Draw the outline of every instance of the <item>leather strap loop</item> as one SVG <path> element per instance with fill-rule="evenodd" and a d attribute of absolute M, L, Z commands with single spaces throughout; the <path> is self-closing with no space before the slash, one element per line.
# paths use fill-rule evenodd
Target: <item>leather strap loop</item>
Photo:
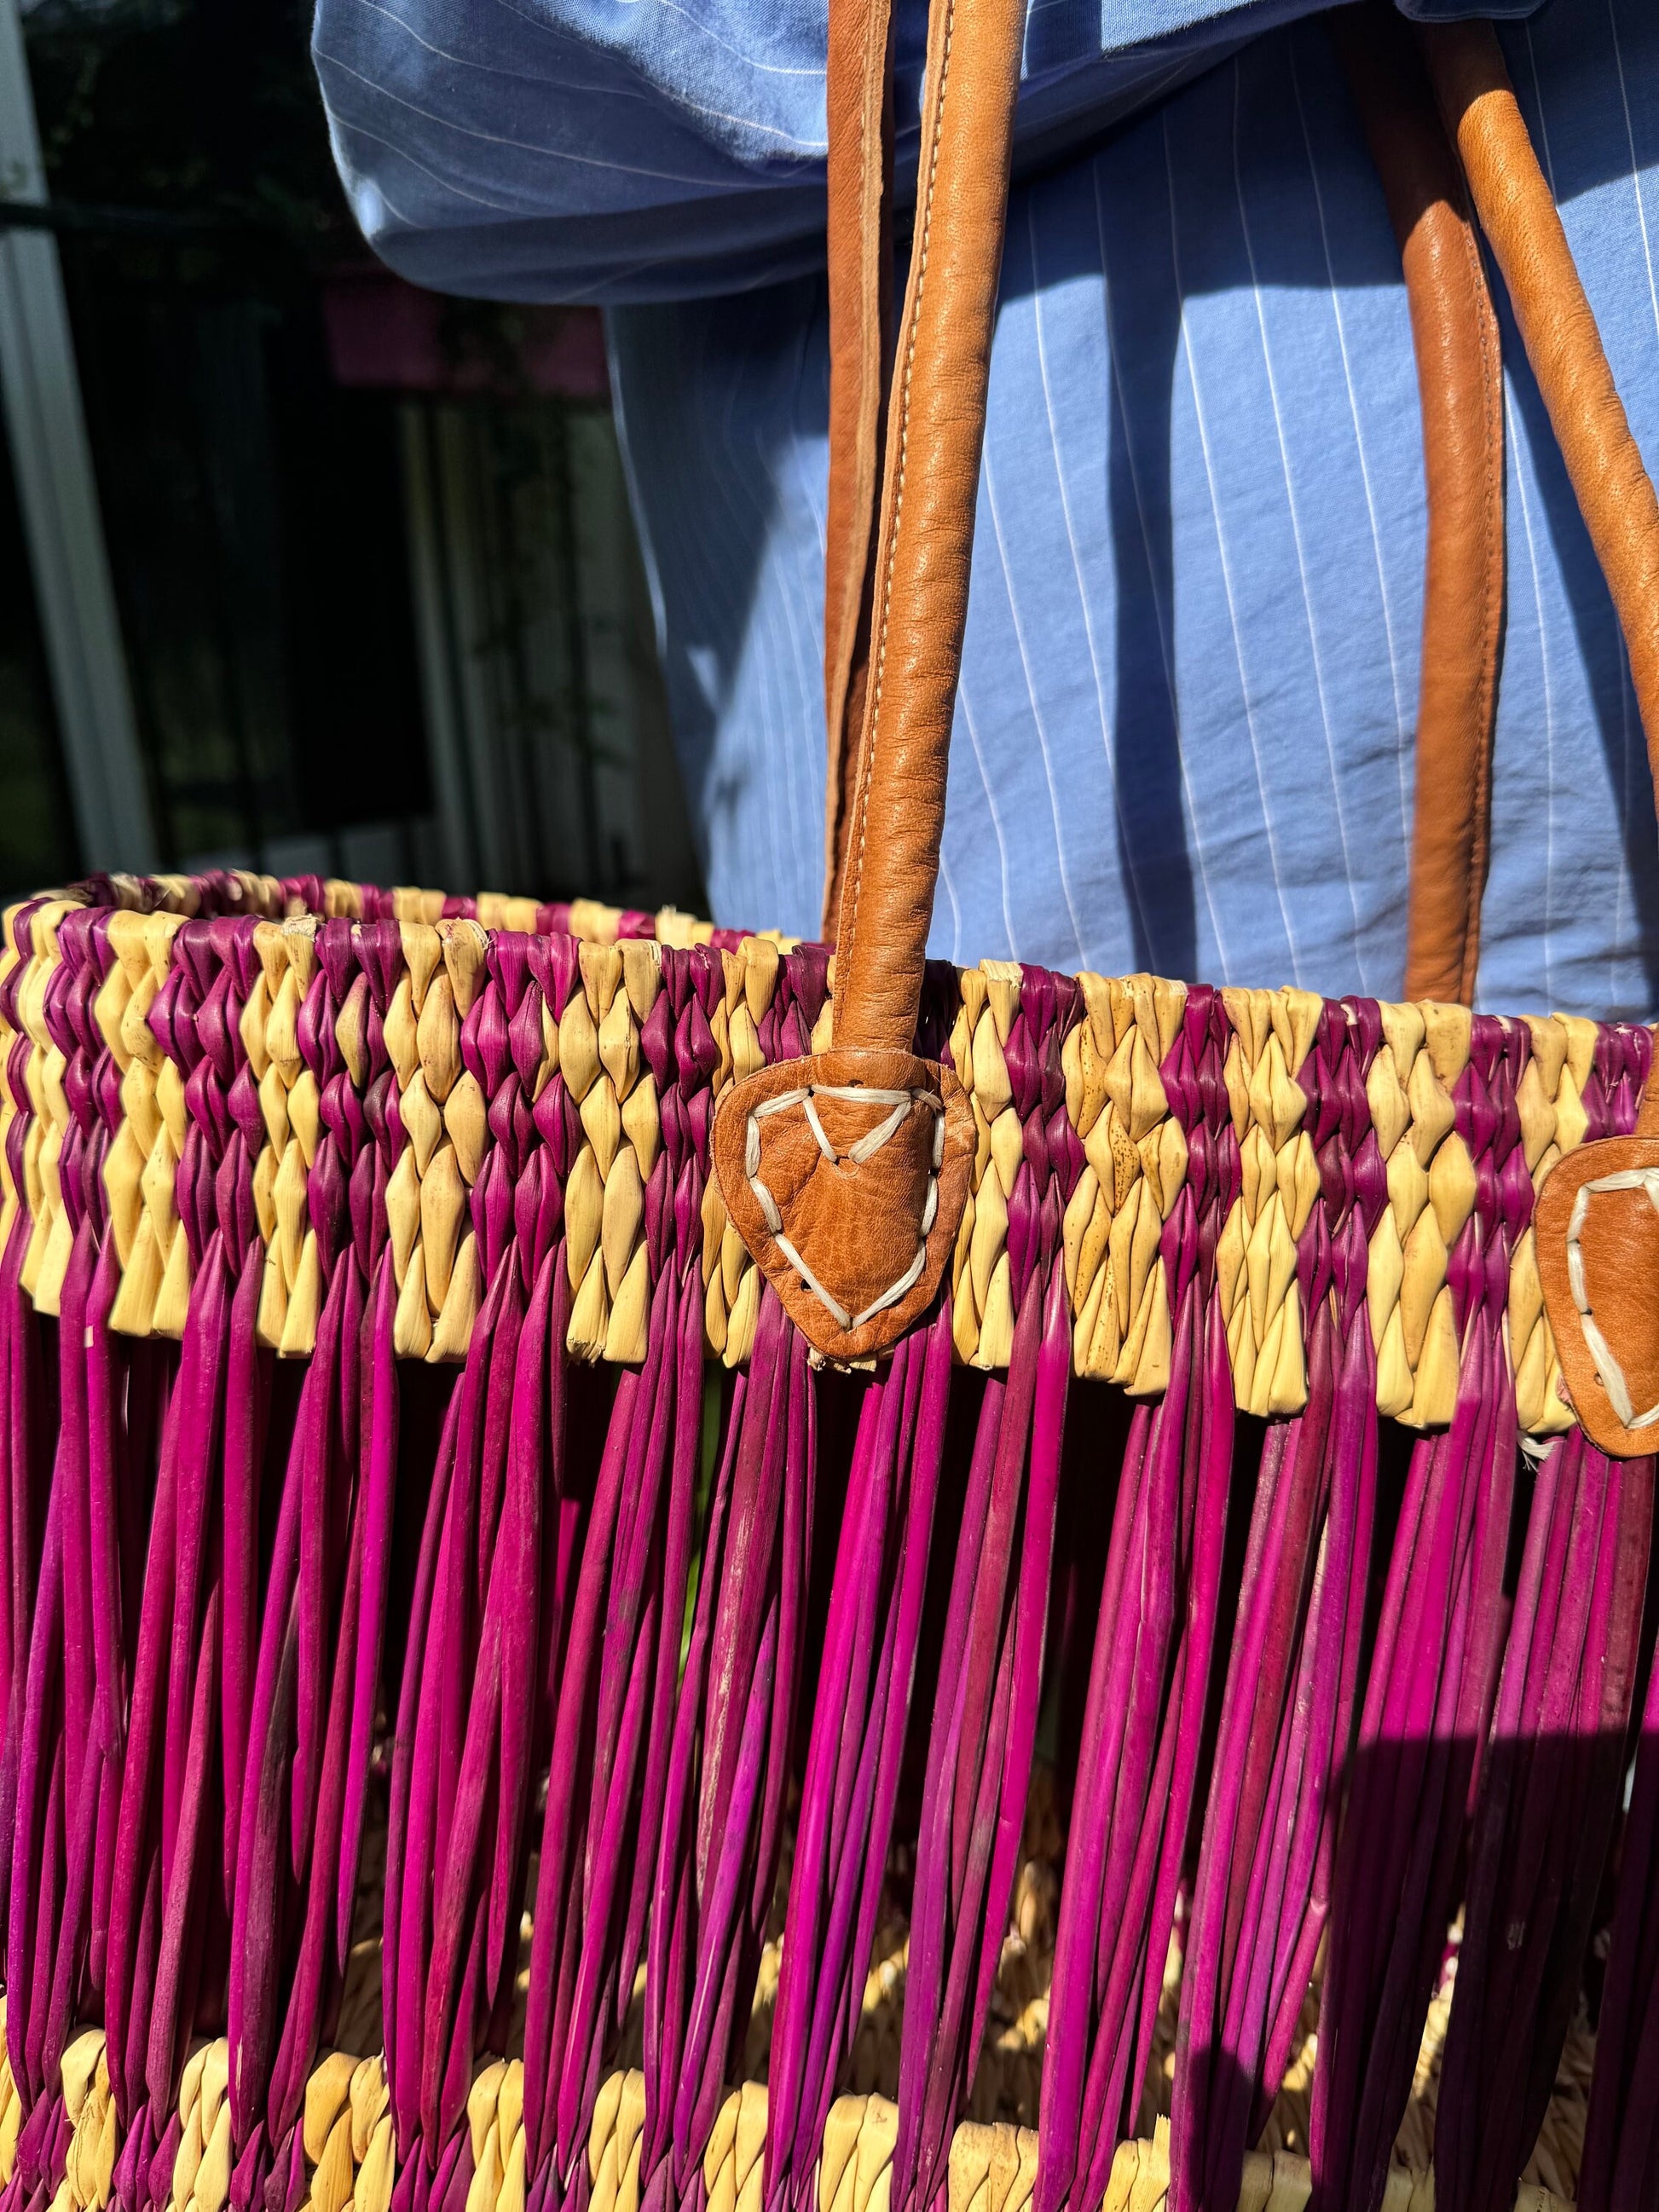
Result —
<path fill-rule="evenodd" d="M 939 862 L 951 726 L 966 609 L 992 331 L 1000 272 L 1024 12 L 1024 0 L 935 0 L 930 16 L 916 215 L 888 416 L 871 623 L 867 702 L 848 825 L 847 866 L 838 913 L 834 1030 L 837 1045 L 906 1051 L 914 1038 Z"/>
<path fill-rule="evenodd" d="M 1488 868 L 1492 756 L 1505 592 L 1504 398 L 1499 335 L 1463 179 L 1409 33 L 1388 0 L 1335 11 L 1329 21 L 1382 181 L 1401 251 L 1418 374 L 1427 489 L 1427 533 L 1405 997 L 1472 1003 L 1479 961 L 1480 904 Z"/>
<path fill-rule="evenodd" d="M 829 427 L 830 464 L 825 565 L 824 663 L 827 736 L 824 934 L 834 933 L 862 723 L 879 495 L 890 305 L 893 107 L 891 0 L 836 0 L 830 12 L 826 94 L 829 148 L 827 171 L 829 299 L 830 341 Z"/>

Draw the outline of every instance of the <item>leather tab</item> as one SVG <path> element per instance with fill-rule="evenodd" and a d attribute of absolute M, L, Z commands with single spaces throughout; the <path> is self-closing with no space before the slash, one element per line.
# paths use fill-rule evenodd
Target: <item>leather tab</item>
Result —
<path fill-rule="evenodd" d="M 1534 1212 L 1536 1259 L 1547 1313 L 1573 1412 L 1589 1441 L 1613 1457 L 1650 1455 L 1659 1445 L 1659 1136 L 1638 1134 L 1594 1142 L 1561 1159 L 1547 1178 Z"/>
<path fill-rule="evenodd" d="M 846 1363 L 880 1356 L 927 1310 L 939 1287 L 966 1203 L 975 1143 L 972 1109 L 952 1072 L 903 1051 L 835 1049 L 764 1068 L 725 1091 L 715 1115 L 712 1151 L 719 1188 L 732 1224 L 803 1335 L 826 1358 Z"/>

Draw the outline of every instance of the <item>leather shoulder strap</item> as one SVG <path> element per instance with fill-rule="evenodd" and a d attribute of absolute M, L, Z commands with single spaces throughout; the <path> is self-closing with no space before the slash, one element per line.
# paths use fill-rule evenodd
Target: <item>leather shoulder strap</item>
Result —
<path fill-rule="evenodd" d="M 835 1033 L 837 1045 L 907 1050 L 914 1036 L 939 860 L 950 739 L 966 608 L 993 323 L 1000 276 L 1024 0 L 935 0 L 930 15 L 916 216 L 887 418 L 864 727 L 848 823 L 847 864 L 838 913 Z"/>
<path fill-rule="evenodd" d="M 1480 905 L 1488 867 L 1492 757 L 1505 591 L 1504 402 L 1500 339 L 1464 181 L 1409 31 L 1388 0 L 1370 7 L 1337 9 L 1329 19 L 1400 240 L 1418 374 L 1427 494 L 1427 535 L 1405 987 L 1406 997 L 1472 1003 L 1479 961 Z"/>
<path fill-rule="evenodd" d="M 892 165 L 891 0 L 836 0 L 830 10 L 826 93 L 829 310 L 830 338 L 828 507 L 825 564 L 824 668 L 827 739 L 824 935 L 833 934 L 863 714 L 885 404 L 888 333 L 890 319 Z"/>

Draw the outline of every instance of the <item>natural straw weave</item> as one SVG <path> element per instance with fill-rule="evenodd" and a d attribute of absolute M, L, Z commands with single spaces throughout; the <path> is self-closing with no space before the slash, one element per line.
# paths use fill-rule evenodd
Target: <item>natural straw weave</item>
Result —
<path fill-rule="evenodd" d="M 795 995 L 783 1045 L 773 1007 L 791 942 L 661 921 L 682 943 L 616 932 L 633 917 L 592 906 L 550 910 L 579 933 L 530 939 L 522 996 L 507 1007 L 489 928 L 472 917 L 397 922 L 381 1035 L 396 1079 L 404 1139 L 383 1200 L 398 1261 L 399 1355 L 442 1361 L 464 1357 L 481 1290 L 468 1199 L 486 1182 L 497 1144 L 469 1046 L 489 1017 L 509 1022 L 513 1065 L 530 1100 L 556 1075 L 574 1115 L 562 1171 L 573 1304 L 568 1348 L 578 1358 L 640 1359 L 647 1301 L 645 1194 L 660 1145 L 657 1074 L 669 1018 L 657 1011 L 667 969 L 686 975 L 712 1098 L 733 1078 L 827 1039 L 833 960 L 810 1025 Z M 1380 1412 L 1416 1429 L 1444 1425 L 1455 1401 L 1459 1353 L 1447 1261 L 1490 1170 L 1522 1221 L 1510 1264 L 1508 1315 L 1520 1425 L 1539 1438 L 1569 1428 L 1522 1194 L 1589 1136 L 1630 1128 L 1653 1046 L 1645 1029 L 1560 1015 L 1510 1022 L 1431 1002 L 1379 1007 L 1384 1042 L 1365 1076 L 1365 1103 L 1389 1194 L 1370 1241 L 1367 1285 Z M 0 1109 L 0 1140 L 24 1116 L 24 1189 L 3 1169 L 6 1233 L 21 1200 L 34 1224 L 23 1279 L 39 1312 L 55 1314 L 70 1239 L 58 1170 L 73 1122 L 107 1155 L 100 1169 L 124 1275 L 113 1325 L 128 1334 L 181 1335 L 193 1268 L 174 1188 L 191 1133 L 185 1070 L 158 1042 L 149 1012 L 170 980 L 187 1021 L 204 991 L 179 957 L 193 927 L 176 908 L 139 912 L 136 892 L 80 953 L 59 945 L 64 897 L 9 910 L 5 926 L 3 1049 L 26 1036 L 30 1054 Z M 1064 1139 L 1082 1162 L 1063 1219 L 1075 1373 L 1152 1397 L 1167 1382 L 1171 1322 L 1159 1239 L 1187 1175 L 1188 1144 L 1159 1072 L 1178 1040 L 1187 987 L 1151 977 L 1084 975 L 1064 1025 Z M 1293 1414 L 1307 1401 L 1306 1353 L 1296 1251 L 1322 1185 L 1309 1109 L 1327 1076 L 1314 1047 L 1325 1000 L 1297 989 L 1221 991 L 1231 1035 L 1221 1071 L 1239 1154 L 1239 1186 L 1218 1240 L 1217 1271 L 1238 1408 L 1261 1416 Z M 319 1076 L 301 1047 L 302 1020 L 325 1031 L 313 1050 L 363 1088 L 372 998 L 347 914 L 367 902 L 357 886 L 324 887 L 351 983 L 336 993 L 318 956 L 329 921 L 305 913 L 245 923 L 251 956 L 220 1099 L 245 1065 L 256 1082 L 264 1133 L 252 1183 L 267 1256 L 260 1340 L 293 1358 L 313 1347 L 319 1285 L 307 1185 L 320 1137 Z M 1028 1051 L 1017 963 L 989 961 L 957 973 L 948 1052 L 971 1101 L 980 1142 L 951 1276 L 955 1349 L 967 1364 L 1006 1367 L 1013 1331 L 1007 1217 L 1026 1138 L 1010 1084 L 1009 1054 Z M 758 1278 L 709 1181 L 702 1212 L 707 1346 L 729 1367 L 746 1358 L 759 1302 Z M 108 1048 L 119 1090 L 72 1107 L 64 1083 L 70 1056 Z M 55 1035 L 46 1011 L 54 991 L 85 1007 Z M 198 921 L 193 958 L 216 966 Z M 483 913 L 529 903 L 480 899 Z"/>
<path fill-rule="evenodd" d="M 387 2212 L 396 2167 L 385 2071 L 373 2045 L 379 2028 L 379 1982 L 373 1942 L 362 1945 L 343 2008 L 339 2047 L 319 2058 L 307 2089 L 303 2130 L 307 2203 L 316 2212 Z M 1036 2109 L 1027 2035 L 1041 2037 L 1046 1996 L 1035 1994 L 984 2051 L 975 2087 L 975 2117 L 957 2127 L 951 2162 L 950 2212 L 1021 2212 L 1033 2185 L 1036 2133 L 1006 2113 Z M 64 2146 L 52 2212 L 104 2212 L 119 2145 L 100 2030 L 76 2036 L 62 2063 Z M 170 2203 L 175 2212 L 223 2212 L 228 2192 L 226 2043 L 197 2044 L 183 2075 Z M 881 2089 L 858 2086 L 832 2107 L 817 2195 L 820 2212 L 885 2212 L 897 2108 Z M 466 2107 L 473 2178 L 466 2191 L 467 2212 L 524 2212 L 523 2062 L 515 2057 L 480 2066 Z M 642 2076 L 630 2069 L 611 2074 L 600 2093 L 589 2142 L 592 2212 L 637 2212 L 637 2147 L 642 2113 Z M 1159 2110 L 1158 2082 L 1166 2100 L 1179 1963 L 1172 1953 L 1169 1998 L 1146 2102 L 1147 2135 L 1121 2145 L 1103 2212 L 1158 2212 L 1168 2181 L 1167 2118 Z M 1516 2202 L 1518 2212 L 1557 2212 L 1577 2165 L 1591 2044 L 1579 2030 L 1563 2060 L 1558 2098 Z M 756 2212 L 767 2090 L 753 2079 L 725 2103 L 703 2165 L 709 2212 Z M 1309 2194 L 1306 2158 L 1283 2142 L 1305 2141 L 1307 2063 L 1288 2079 L 1267 2133 L 1271 2147 L 1249 2158 L 1240 2212 L 1300 2212 Z M 1404 2123 L 1387 2212 L 1432 2212 L 1431 2143 L 1437 2068 L 1449 2000 L 1449 1985 L 1437 1996 L 1425 2033 L 1417 2087 Z M 1011 1991 L 1046 1984 L 1054 1877 L 1050 1867 L 1029 1859 L 1024 1868 L 1002 1975 Z M 852 2073 L 855 2085 L 867 2074 L 890 2091 L 896 2065 L 896 1999 L 902 2003 L 902 1928 L 890 1931 L 899 1947 L 871 1972 Z M 6 2059 L 0 2057 L 0 2186 L 10 2180 L 21 2109 Z M 769 1948 L 756 2002 L 758 2024 L 776 1965 Z M 363 1902 L 377 1911 L 379 1866 L 371 1854 Z"/>
<path fill-rule="evenodd" d="M 732 1079 L 827 1044 L 835 964 L 821 949 L 608 909 L 224 876 L 98 883 L 9 909 L 0 967 L 0 1249 L 27 1216 L 22 1285 L 40 1315 L 58 1314 L 76 1226 L 86 1213 L 113 1240 L 121 1273 L 110 1326 L 131 1338 L 180 1338 L 211 1231 L 251 1206 L 263 1248 L 258 1340 L 292 1360 L 316 1346 L 329 1238 L 389 1239 L 402 1359 L 462 1361 L 516 1206 L 556 1182 L 569 1293 L 567 1350 L 576 1361 L 638 1364 L 679 1190 L 695 1191 L 706 1356 L 735 1371 L 755 1346 L 763 1285 L 706 1171 L 711 1104 Z M 1374 1052 L 1351 1049 L 1356 1011 L 1297 990 L 1220 992 L 1215 1047 L 1194 1056 L 1185 987 L 1147 976 L 1057 978 L 994 961 L 929 978 L 935 1037 L 969 1094 L 979 1142 L 950 1280 L 957 1360 L 1004 1370 L 1037 1250 L 1039 1196 L 1055 1191 L 1074 1373 L 1156 1399 L 1171 1373 L 1170 1221 L 1190 1182 L 1204 1206 L 1237 1408 L 1264 1418 L 1293 1415 L 1308 1401 L 1307 1252 L 1361 1206 L 1377 1411 L 1419 1431 L 1449 1422 L 1459 1393 L 1459 1306 L 1454 1257 L 1472 1215 L 1505 1229 L 1508 1329 L 1520 1427 L 1540 1442 L 1570 1428 L 1532 1248 L 1531 1198 L 1554 1161 L 1591 1137 L 1631 1128 L 1653 1048 L 1645 1029 L 1559 1017 L 1506 1022 L 1438 1003 L 1376 1008 Z M 950 2212 L 1019 2212 L 1034 2188 L 1036 2106 L 1061 1840 L 1044 1789 L 1034 1790 L 1010 1934 L 970 2108 L 949 2149 Z M 396 2158 L 379 2037 L 379 1842 L 371 1838 L 337 2050 L 312 2068 L 287 2212 L 389 2212 Z M 887 2212 L 906 1929 L 885 1912 L 844 2078 L 861 2087 L 831 2107 L 816 2188 L 817 2212 Z M 37 2195 L 56 2212 L 108 2203 L 121 2148 L 100 2030 L 70 2040 Z M 481 2064 L 466 2104 L 465 2193 L 453 2174 L 444 2203 L 472 2212 L 525 2212 L 524 2067 L 518 2057 Z M 226 2043 L 195 2043 L 179 2088 L 169 2201 L 178 2212 L 224 2212 L 233 2182 Z M 1119 2145 L 1106 2212 L 1156 2212 L 1164 2197 L 1177 1952 L 1160 2012 L 1140 2139 Z M 594 2212 L 637 2212 L 643 2077 L 613 2069 L 598 2090 L 586 2160 Z M 1305 2033 L 1238 2199 L 1245 2212 L 1299 2212 L 1308 2192 Z M 706 2206 L 759 2212 L 767 2090 L 752 2080 L 722 2104 L 702 2162 Z M 1575 2027 L 1543 2136 L 1516 2204 L 1545 2212 L 1573 2185 L 1591 2045 Z M 1435 1998 L 1386 2201 L 1389 2212 L 1429 2212 L 1433 2100 L 1449 1981 Z M 11 2183 L 24 2112 L 9 2060 L 0 2066 L 0 2185 Z M 776 1940 L 763 1954 L 748 2065 L 763 2068 Z"/>
<path fill-rule="evenodd" d="M 1034 2044 L 1041 2046 L 1053 1936 L 1054 1866 L 1040 1856 L 1023 1863 L 999 1984 L 1002 2000 L 976 2075 L 972 2118 L 957 2127 L 950 2169 L 950 2212 L 1022 2212 L 1032 2190 L 1036 2154 Z M 373 1931 L 357 1943 L 342 2007 L 338 2046 L 318 2059 L 307 2089 L 302 2133 L 307 2206 L 318 2212 L 387 2212 L 397 2166 L 384 2069 L 375 2046 L 380 2018 L 377 1941 Z M 896 2016 L 903 2000 L 904 1935 L 902 1921 L 885 1929 L 864 1994 L 864 2019 L 850 2069 L 853 2089 L 832 2107 L 818 2182 L 817 2212 L 885 2212 L 896 2128 Z M 64 2142 L 52 2212 L 104 2212 L 120 2145 L 100 2029 L 76 2035 L 62 2062 Z M 169 2205 L 173 2212 L 222 2212 L 229 2192 L 227 2045 L 222 2039 L 195 2045 L 183 2074 Z M 469 2212 L 524 2212 L 523 2060 L 515 2056 L 479 2066 L 468 2099 Z M 1173 1946 L 1160 2031 L 1143 2106 L 1146 2135 L 1121 2145 L 1102 2212 L 1159 2212 L 1168 2179 L 1167 2110 L 1180 1957 Z M 1312 2061 L 1310 2039 L 1279 2099 L 1263 2149 L 1248 2159 L 1239 2212 L 1300 2212 L 1307 2199 L 1306 2081 Z M 592 2212 L 637 2212 L 642 2076 L 627 2069 L 609 2075 L 598 2100 L 589 2143 Z M 1557 2100 L 1516 2200 L 1517 2212 L 1553 2212 L 1566 2203 L 1580 2146 L 1592 2042 L 1580 2027 L 1561 2063 Z M 709 2212 L 757 2212 L 768 2092 L 754 2077 L 726 2101 L 703 2163 Z M 1402 2124 L 1387 2212 L 1432 2212 L 1431 2142 L 1438 2061 L 1449 2003 L 1449 1978 L 1430 2009 L 1412 2104 Z M 21 2111 L 8 2060 L 0 2056 L 0 2187 L 10 2181 Z M 752 2078 L 765 2071 L 765 2013 L 776 1978 L 776 1944 L 763 1958 L 746 2062 Z M 1027 1849 L 1058 1849 L 1045 1775 L 1039 1771 L 1028 1819 Z M 371 1846 L 364 1869 L 358 1924 L 377 1922 L 384 1852 Z"/>

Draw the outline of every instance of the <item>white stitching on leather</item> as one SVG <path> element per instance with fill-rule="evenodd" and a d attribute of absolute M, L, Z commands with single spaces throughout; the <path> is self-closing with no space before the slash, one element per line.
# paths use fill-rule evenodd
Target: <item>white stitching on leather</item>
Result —
<path fill-rule="evenodd" d="M 1585 1182 L 1577 1192 L 1567 1231 L 1567 1261 L 1569 1285 L 1584 1340 L 1612 1409 L 1622 1426 L 1635 1431 L 1659 1423 L 1659 1403 L 1637 1417 L 1624 1373 L 1594 1317 L 1588 1295 L 1581 1247 L 1581 1237 L 1592 1194 L 1641 1189 L 1659 1212 L 1659 1168 L 1623 1170 Z"/>
<path fill-rule="evenodd" d="M 858 792 L 858 841 L 852 878 L 848 929 L 842 933 L 850 949 L 856 923 L 866 840 L 869 792 L 873 775 L 896 556 L 902 520 L 907 460 L 912 373 L 925 288 L 931 239 L 931 225 L 949 75 L 955 10 L 952 0 L 946 13 L 926 192 L 922 204 L 915 293 L 908 333 L 897 424 L 898 450 L 893 515 L 882 586 L 882 605 L 869 706 L 866 719 Z"/>
<path fill-rule="evenodd" d="M 816 1296 L 842 1330 L 851 1334 L 903 1297 L 920 1278 L 926 1262 L 927 1238 L 937 1216 L 939 1177 L 944 1154 L 945 1110 L 943 1100 L 925 1090 L 878 1090 L 865 1085 L 810 1085 L 774 1096 L 750 1111 L 745 1129 L 744 1174 L 776 1246 L 809 1291 Z M 886 1146 L 904 1125 L 913 1104 L 923 1104 L 936 1115 L 933 1159 L 922 1215 L 921 1239 L 914 1259 L 903 1274 L 866 1308 L 854 1316 L 824 1287 L 784 1231 L 776 1200 L 760 1175 L 760 1120 L 799 1103 L 823 1155 L 833 1164 L 839 1158 L 823 1129 L 814 1101 L 818 1097 L 892 1108 L 887 1118 L 859 1139 L 846 1156 L 849 1164 L 862 1164 Z"/>

